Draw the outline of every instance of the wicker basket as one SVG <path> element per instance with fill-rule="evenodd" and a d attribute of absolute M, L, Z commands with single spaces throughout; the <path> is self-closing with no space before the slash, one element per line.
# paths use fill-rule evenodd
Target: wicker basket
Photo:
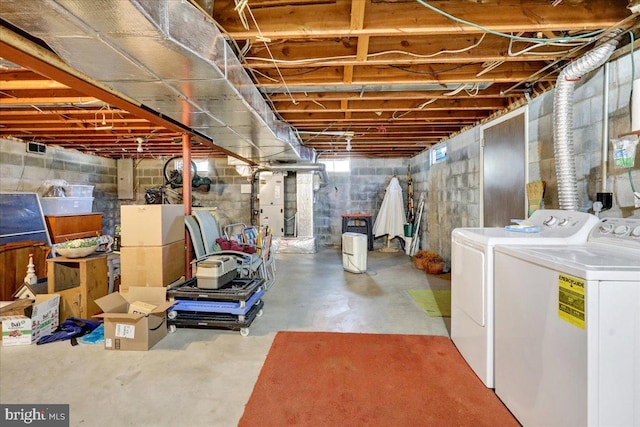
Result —
<path fill-rule="evenodd" d="M 435 260 L 429 260 L 426 265 L 425 272 L 429 274 L 442 274 L 444 269 L 445 264 L 444 261 L 440 260 L 441 261 Z"/>
<path fill-rule="evenodd" d="M 444 261 L 441 256 L 433 252 L 429 251 L 419 250 L 413 258 L 413 262 L 417 269 L 423 270 L 427 273 L 432 274 L 441 274 L 444 268 Z"/>
<path fill-rule="evenodd" d="M 413 257 L 412 260 L 416 268 L 420 270 L 424 270 L 427 252 L 423 250 L 419 250 Z"/>

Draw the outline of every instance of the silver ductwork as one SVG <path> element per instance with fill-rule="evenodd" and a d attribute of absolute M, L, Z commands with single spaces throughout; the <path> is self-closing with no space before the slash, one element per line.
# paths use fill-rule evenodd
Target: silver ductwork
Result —
<path fill-rule="evenodd" d="M 38 1 L 2 0 L 2 18 L 45 42 L 69 65 L 96 80 L 131 98 L 162 115 L 167 116 L 211 138 L 215 144 L 254 162 L 277 160 L 313 160 L 314 151 L 303 145 L 291 126 L 277 119 L 249 77 L 227 42 L 212 20 L 187 1 L 181 0 L 44 0 Z"/>
<path fill-rule="evenodd" d="M 573 62 L 563 69 L 556 82 L 553 117 L 554 123 L 554 149 L 557 185 L 558 189 L 559 207 L 564 210 L 579 210 L 579 201 L 577 185 L 573 139 L 573 96 L 576 82 L 584 75 L 596 69 L 606 62 L 616 48 L 618 41 L 611 39 Z M 612 37 L 619 33 L 613 32 Z"/>
<path fill-rule="evenodd" d="M 257 169 L 258 172 L 262 171 L 281 172 L 289 171 L 296 172 L 313 172 L 318 174 L 320 178 L 320 188 L 325 187 L 329 182 L 328 176 L 326 170 L 325 164 L 321 163 L 313 163 L 311 164 L 299 163 L 297 164 L 271 164 L 259 166 Z"/>

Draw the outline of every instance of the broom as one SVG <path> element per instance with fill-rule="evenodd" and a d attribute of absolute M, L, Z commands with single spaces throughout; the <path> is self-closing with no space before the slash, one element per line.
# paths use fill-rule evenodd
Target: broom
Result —
<path fill-rule="evenodd" d="M 527 192 L 528 206 L 528 216 L 531 216 L 532 213 L 542 207 L 543 198 L 545 187 L 544 181 L 535 181 L 527 184 L 526 188 Z"/>

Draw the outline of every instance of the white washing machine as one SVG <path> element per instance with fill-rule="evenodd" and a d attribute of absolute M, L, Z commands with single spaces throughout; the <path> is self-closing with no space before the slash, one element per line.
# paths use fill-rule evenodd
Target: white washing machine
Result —
<path fill-rule="evenodd" d="M 452 233 L 451 283 L 452 291 L 451 336 L 454 343 L 468 364 L 487 387 L 494 388 L 494 311 L 493 306 L 494 294 L 494 247 L 499 244 L 520 245 L 544 244 L 549 245 L 563 245 L 586 242 L 589 231 L 599 221 L 596 216 L 583 212 L 559 210 L 538 210 L 528 219 L 534 226 L 540 228 L 539 232 L 531 233 L 508 231 L 504 228 L 457 228 Z"/>
<path fill-rule="evenodd" d="M 640 219 L 610 219 L 603 219 L 592 230 L 585 244 L 560 247 L 538 246 L 522 247 L 496 246 L 495 266 L 495 392 L 524 426 L 640 426 Z"/>

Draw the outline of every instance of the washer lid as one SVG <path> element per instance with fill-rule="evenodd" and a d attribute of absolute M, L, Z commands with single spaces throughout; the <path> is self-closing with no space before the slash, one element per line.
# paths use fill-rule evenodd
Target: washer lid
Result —
<path fill-rule="evenodd" d="M 517 247 L 500 246 L 496 247 L 496 252 L 507 254 L 538 265 L 577 276 L 589 280 L 619 280 L 626 281 L 633 280 L 640 281 L 640 251 L 624 248 L 619 248 L 611 245 L 585 244 L 583 245 L 561 246 L 539 246 Z M 495 268 L 504 267 L 502 263 Z"/>
<path fill-rule="evenodd" d="M 471 228 L 456 228 L 451 236 L 459 241 L 467 241 L 489 246 L 500 244 L 518 245 L 523 244 L 581 244 L 586 242 L 590 232 L 598 223 L 598 217 L 584 212 L 557 210 L 536 210 L 527 221 L 531 225 L 539 228 L 541 232 L 527 232 L 507 230 L 503 227 Z M 511 220 L 516 223 L 521 220 Z"/>
<path fill-rule="evenodd" d="M 474 242 L 488 246 L 493 246 L 501 244 L 510 245 L 560 245 L 577 244 L 586 242 L 588 237 L 589 229 L 579 230 L 576 234 L 559 236 L 555 230 L 544 229 L 540 232 L 536 233 L 531 233 L 508 231 L 503 227 L 496 228 L 459 228 L 454 230 L 452 236 L 459 239 Z"/>

